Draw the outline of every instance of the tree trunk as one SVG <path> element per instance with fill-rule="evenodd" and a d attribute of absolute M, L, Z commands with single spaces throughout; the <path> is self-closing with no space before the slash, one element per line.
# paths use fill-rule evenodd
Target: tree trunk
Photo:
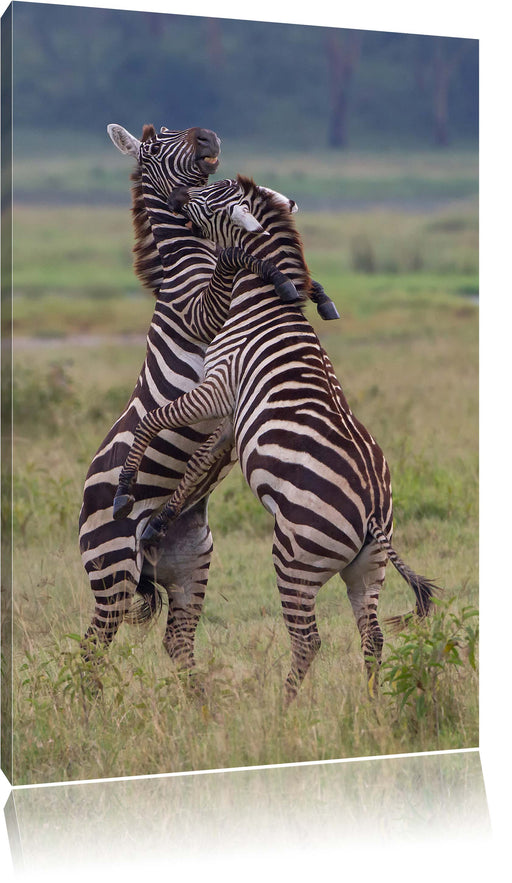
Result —
<path fill-rule="evenodd" d="M 439 39 L 437 42 L 435 58 L 434 83 L 433 108 L 434 116 L 434 140 L 436 145 L 442 147 L 447 146 L 449 142 L 448 127 L 448 92 L 450 73 L 443 42 Z"/>
<path fill-rule="evenodd" d="M 208 51 L 210 59 L 214 67 L 221 68 L 225 65 L 225 55 L 222 37 L 221 25 L 219 19 L 206 18 L 207 41 Z"/>
<path fill-rule="evenodd" d="M 445 147 L 450 143 L 449 128 L 449 88 L 451 79 L 459 64 L 461 59 L 467 48 L 466 44 L 462 43 L 454 49 L 453 54 L 449 57 L 449 49 L 445 38 L 438 38 L 436 42 L 434 61 L 434 82 L 433 105 L 434 127 L 434 143 L 440 147 Z"/>
<path fill-rule="evenodd" d="M 348 143 L 348 116 L 351 84 L 354 70 L 360 55 L 361 35 L 358 31 L 338 31 L 330 31 L 326 39 L 327 61 L 329 70 L 330 86 L 330 113 L 328 135 L 329 146 L 338 149 L 344 148 Z"/>

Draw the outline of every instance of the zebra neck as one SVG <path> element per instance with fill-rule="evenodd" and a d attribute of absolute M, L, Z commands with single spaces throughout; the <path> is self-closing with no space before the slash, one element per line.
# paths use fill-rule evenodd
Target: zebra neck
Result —
<path fill-rule="evenodd" d="M 132 189 L 132 205 L 131 209 L 135 240 L 133 249 L 134 259 L 134 271 L 142 286 L 152 291 L 157 298 L 164 274 L 159 251 L 153 234 L 150 219 L 146 207 L 143 190 L 141 172 L 138 165 L 130 176 L 133 182 Z"/>
<path fill-rule="evenodd" d="M 205 255 L 211 264 L 215 246 L 207 241 L 197 239 L 185 225 L 184 220 L 173 216 L 169 211 L 166 200 L 151 189 L 143 179 L 138 166 L 132 174 L 132 216 L 135 236 L 134 255 L 134 270 L 142 285 L 153 292 L 154 296 L 158 298 L 161 288 L 166 288 L 175 265 L 185 254 L 197 252 Z"/>
<path fill-rule="evenodd" d="M 274 330 L 280 325 L 294 325 L 306 323 L 310 327 L 304 315 L 301 303 L 283 304 L 276 295 L 271 285 L 266 286 L 267 291 L 262 290 L 263 282 L 258 286 L 254 286 L 254 278 L 242 270 L 234 286 L 230 309 L 224 327 L 228 329 L 240 328 L 247 337 L 259 334 L 261 329 L 270 324 Z"/>
<path fill-rule="evenodd" d="M 213 270 L 215 259 L 215 245 L 208 240 L 198 238 L 186 225 L 186 220 L 170 213 L 165 200 L 158 196 L 145 194 L 144 201 L 153 240 L 156 246 L 162 270 L 162 277 L 161 288 L 166 288 L 172 279 L 177 264 L 187 258 L 191 261 L 196 255 L 199 267 L 206 258 L 210 271 Z"/>

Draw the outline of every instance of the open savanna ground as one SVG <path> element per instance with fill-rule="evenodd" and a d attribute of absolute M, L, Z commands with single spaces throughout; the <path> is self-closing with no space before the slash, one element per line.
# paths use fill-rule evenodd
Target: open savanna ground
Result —
<path fill-rule="evenodd" d="M 476 203 L 466 198 L 433 210 L 380 207 L 352 212 L 304 212 L 297 217 L 311 271 L 336 302 L 342 320 L 324 324 L 307 308 L 354 410 L 383 447 L 392 471 L 395 506 L 395 547 L 408 564 L 446 588 L 432 622 L 395 636 L 386 628 L 381 695 L 368 696 L 357 630 L 342 581 L 334 579 L 323 588 L 318 600 L 318 622 L 323 644 L 296 702 L 284 715 L 281 710 L 282 686 L 289 664 L 289 643 L 281 615 L 271 558 L 272 520 L 252 496 L 236 467 L 210 500 L 210 516 L 215 548 L 204 612 L 197 634 L 198 675 L 205 692 L 192 695 L 161 647 L 166 613 L 146 631 L 124 625 L 104 662 L 101 693 L 94 697 L 80 675 L 78 641 L 88 625 L 94 601 L 78 554 L 77 523 L 85 471 L 99 443 L 130 395 L 144 356 L 144 336 L 152 313 L 152 297 L 139 291 L 130 267 L 131 230 L 128 211 L 122 208 L 17 206 L 15 214 L 14 380 L 14 780 L 16 784 L 302 761 L 467 747 L 478 745 L 476 638 L 477 573 L 477 444 L 478 308 Z M 381 618 L 412 609 L 412 592 L 390 566 L 380 608 Z"/>

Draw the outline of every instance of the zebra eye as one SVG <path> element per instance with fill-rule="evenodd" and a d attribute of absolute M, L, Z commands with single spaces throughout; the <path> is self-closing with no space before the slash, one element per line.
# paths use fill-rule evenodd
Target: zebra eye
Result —
<path fill-rule="evenodd" d="M 153 141 L 147 141 L 142 143 L 142 147 L 146 155 L 156 156 L 160 151 L 162 145 L 161 142 Z"/>

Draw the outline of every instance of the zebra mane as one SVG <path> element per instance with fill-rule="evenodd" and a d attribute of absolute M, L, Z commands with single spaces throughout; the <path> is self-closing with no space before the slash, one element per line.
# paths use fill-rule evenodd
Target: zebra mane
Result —
<path fill-rule="evenodd" d="M 157 299 L 164 275 L 159 252 L 154 239 L 149 218 L 144 201 L 142 185 L 142 169 L 138 163 L 131 175 L 132 184 L 132 218 L 135 237 L 135 243 L 133 248 L 134 260 L 134 272 L 144 288 L 149 289 Z M 153 125 L 144 124 L 141 141 L 143 142 L 156 137 L 156 131 Z"/>
<path fill-rule="evenodd" d="M 294 248 L 299 256 L 300 266 L 302 273 L 302 278 L 299 283 L 300 292 L 304 297 L 304 301 L 311 296 L 312 280 L 305 258 L 302 240 L 289 211 L 281 201 L 271 193 L 259 188 L 252 178 L 237 174 L 237 182 L 249 200 L 254 199 L 263 201 L 266 208 L 272 212 L 273 218 L 291 240 L 292 248 Z"/>

